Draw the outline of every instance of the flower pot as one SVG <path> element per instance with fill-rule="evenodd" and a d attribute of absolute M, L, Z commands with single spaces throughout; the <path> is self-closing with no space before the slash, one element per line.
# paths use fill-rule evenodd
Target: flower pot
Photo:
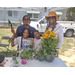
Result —
<path fill-rule="evenodd" d="M 46 61 L 48 62 L 52 62 L 54 60 L 55 56 L 56 55 L 47 55 L 45 58 Z"/>
<path fill-rule="evenodd" d="M 39 57 L 39 61 L 43 61 L 45 59 L 43 57 Z"/>
<path fill-rule="evenodd" d="M 25 65 L 26 63 L 26 59 L 21 59 L 21 64 Z"/>
<path fill-rule="evenodd" d="M 35 59 L 38 60 L 38 58 L 39 57 L 35 56 Z"/>
<path fill-rule="evenodd" d="M 15 67 L 18 67 L 19 65 L 18 61 L 16 59 L 15 61 Z"/>
<path fill-rule="evenodd" d="M 18 62 L 17 60 L 14 60 L 10 63 L 12 63 L 11 66 L 14 67 L 18 67 L 19 65 L 20 64 L 15 62 L 17 61 Z"/>
<path fill-rule="evenodd" d="M 12 56 L 12 59 L 15 60 L 16 60 L 16 56 Z"/>

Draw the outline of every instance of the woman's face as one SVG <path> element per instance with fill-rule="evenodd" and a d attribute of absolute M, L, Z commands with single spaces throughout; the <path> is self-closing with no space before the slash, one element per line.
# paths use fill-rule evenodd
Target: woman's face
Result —
<path fill-rule="evenodd" d="M 51 16 L 53 17 L 48 17 L 49 23 L 52 24 L 56 21 L 55 16 Z"/>
<path fill-rule="evenodd" d="M 38 32 L 34 32 L 34 36 L 36 39 L 40 39 L 40 33 Z"/>
<path fill-rule="evenodd" d="M 23 33 L 23 38 L 28 38 L 29 34 L 29 31 L 27 30 L 26 29 Z"/>
<path fill-rule="evenodd" d="M 29 17 L 24 17 L 23 23 L 26 25 L 26 24 L 29 25 L 30 24 L 30 20 Z"/>

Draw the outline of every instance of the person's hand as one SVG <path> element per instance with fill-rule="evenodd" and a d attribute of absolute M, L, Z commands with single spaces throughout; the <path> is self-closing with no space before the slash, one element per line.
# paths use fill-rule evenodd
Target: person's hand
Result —
<path fill-rule="evenodd" d="M 13 27 L 12 26 L 11 31 L 14 35 L 15 33 L 15 31 Z"/>
<path fill-rule="evenodd" d="M 56 51 L 56 57 L 58 57 L 59 51 Z"/>
<path fill-rule="evenodd" d="M 13 34 L 11 38 L 10 37 L 9 42 L 11 42 L 15 39 L 12 37 L 16 34 Z"/>
<path fill-rule="evenodd" d="M 31 38 L 31 41 L 34 42 L 34 40 L 35 39 Z"/>
<path fill-rule="evenodd" d="M 32 44 L 31 48 L 33 48 L 34 44 L 34 40 L 35 39 L 31 38 Z"/>

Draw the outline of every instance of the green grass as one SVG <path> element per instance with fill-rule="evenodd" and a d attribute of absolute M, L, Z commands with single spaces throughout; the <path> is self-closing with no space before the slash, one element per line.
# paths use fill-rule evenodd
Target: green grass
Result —
<path fill-rule="evenodd" d="M 1 41 L 1 38 L 2 36 L 9 36 L 12 37 L 11 29 L 9 28 L 6 29 L 6 28 L 2 28 L 0 29 L 0 40 L 2 44 L 8 44 L 8 40 L 3 40 Z M 1 53 L 2 52 L 2 50 L 4 51 L 6 51 L 6 48 L 3 47 L 0 47 L 0 48 L 2 48 L 0 49 L 0 54 L 2 54 L 6 56 L 6 53 Z M 9 49 L 11 51 L 14 50 L 14 49 L 17 50 L 17 47 L 16 46 L 15 47 L 11 47 L 11 44 L 9 44 Z M 9 52 L 7 56 L 11 56 L 11 54 Z M 3 49 L 1 50 L 1 49 Z M 16 30 L 16 29 L 15 30 Z"/>

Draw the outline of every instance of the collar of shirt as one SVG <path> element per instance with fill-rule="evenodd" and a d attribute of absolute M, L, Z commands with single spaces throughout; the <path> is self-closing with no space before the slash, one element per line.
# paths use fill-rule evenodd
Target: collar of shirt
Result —
<path fill-rule="evenodd" d="M 23 26 L 25 29 L 24 23 Z M 30 30 L 30 26 L 29 24 L 29 28 Z"/>

